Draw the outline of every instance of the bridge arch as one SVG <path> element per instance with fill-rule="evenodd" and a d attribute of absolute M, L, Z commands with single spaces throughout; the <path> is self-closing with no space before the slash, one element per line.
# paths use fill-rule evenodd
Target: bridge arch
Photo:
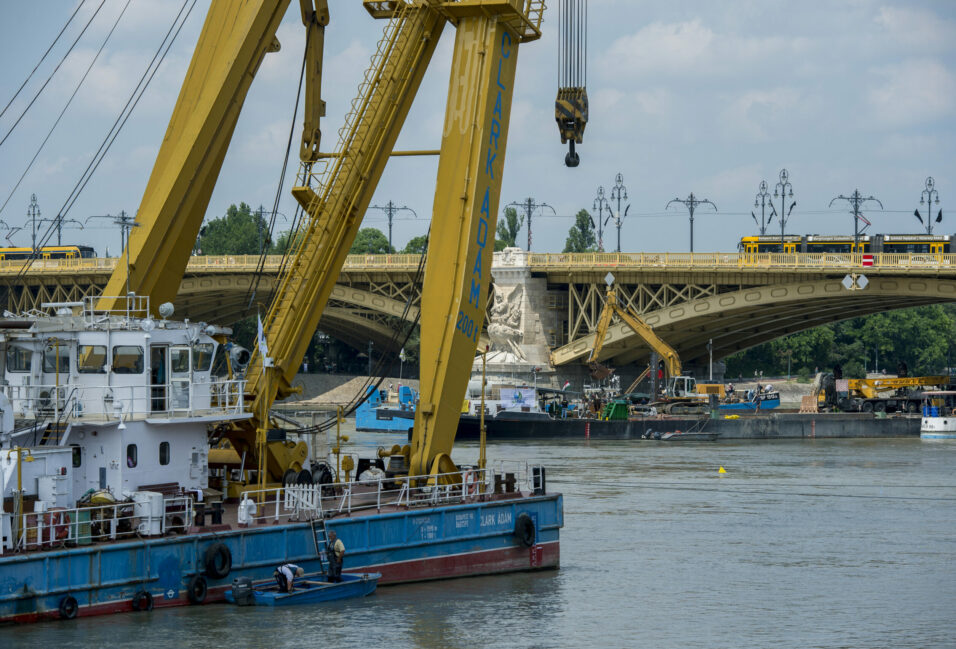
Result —
<path fill-rule="evenodd" d="M 864 290 L 846 290 L 838 278 L 750 287 L 700 298 L 645 313 L 642 318 L 666 341 L 676 349 L 685 363 L 707 358 L 707 341 L 713 339 L 713 358 L 717 359 L 777 338 L 828 323 L 885 311 L 924 305 L 956 301 L 956 280 L 928 277 L 873 277 Z M 627 325 L 619 322 L 610 326 L 600 359 L 620 365 L 649 358 L 650 350 Z M 593 345 L 595 336 L 591 333 L 553 351 L 552 358 L 557 365 L 584 361 Z"/>

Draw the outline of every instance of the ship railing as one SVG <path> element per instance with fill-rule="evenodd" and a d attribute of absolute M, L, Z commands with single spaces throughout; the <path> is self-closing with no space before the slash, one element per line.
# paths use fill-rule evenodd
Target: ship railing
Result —
<path fill-rule="evenodd" d="M 377 477 L 372 479 L 326 484 L 301 484 L 258 490 L 244 491 L 239 504 L 239 522 L 246 525 L 278 522 L 286 518 L 294 520 L 322 518 L 337 514 L 346 514 L 366 510 L 380 510 L 386 507 L 423 507 L 472 501 L 482 495 L 500 492 L 532 491 L 535 487 L 534 466 L 515 462 L 513 466 L 501 463 L 503 470 L 499 472 L 493 469 L 464 468 L 460 471 L 430 476 Z"/>
<path fill-rule="evenodd" d="M 244 398 L 245 380 L 227 379 L 191 383 L 188 378 L 179 379 L 174 377 L 169 383 L 137 385 L 120 385 L 12 384 L 0 388 L 9 399 L 17 416 L 41 418 L 47 417 L 57 421 L 128 421 L 132 418 L 169 418 L 214 415 L 228 415 L 245 414 Z"/>
<path fill-rule="evenodd" d="M 80 546 L 94 543 L 134 537 L 162 536 L 173 532 L 184 533 L 194 521 L 193 497 L 189 495 L 163 497 L 161 511 L 150 511 L 148 506 L 130 501 L 71 508 L 56 508 L 28 513 L 16 511 L 6 515 L 11 533 L 7 547 L 0 547 L 0 553 L 6 550 L 29 551 L 53 549 L 69 546 Z"/>

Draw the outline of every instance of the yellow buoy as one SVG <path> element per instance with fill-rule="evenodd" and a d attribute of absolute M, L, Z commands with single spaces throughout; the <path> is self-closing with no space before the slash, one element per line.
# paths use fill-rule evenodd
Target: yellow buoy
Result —
<path fill-rule="evenodd" d="M 726 473 L 726 471 L 723 466 L 720 466 L 719 469 L 718 473 L 722 474 Z"/>

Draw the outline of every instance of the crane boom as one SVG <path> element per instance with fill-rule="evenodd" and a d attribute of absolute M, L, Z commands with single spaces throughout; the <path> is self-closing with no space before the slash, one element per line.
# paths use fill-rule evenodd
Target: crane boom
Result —
<path fill-rule="evenodd" d="M 99 309 L 117 309 L 129 289 L 142 296 L 149 296 L 152 308 L 175 298 L 191 251 L 202 222 L 243 104 L 254 76 L 266 53 L 280 49 L 275 33 L 290 0 L 249 0 L 240 3 L 227 0 L 214 0 L 210 7 L 176 104 L 136 216 L 139 227 L 132 229 L 124 256 L 116 265 L 103 294 Z M 124 260 L 129 255 L 129 274 Z"/>
<path fill-rule="evenodd" d="M 596 362 L 603 346 L 612 317 L 615 313 L 622 320 L 656 352 L 660 355 L 665 364 L 666 370 L 669 376 L 674 377 L 680 376 L 682 372 L 681 362 L 678 353 L 662 339 L 638 316 L 621 307 L 617 299 L 616 290 L 613 286 L 609 286 L 607 291 L 605 304 L 600 316 L 598 325 L 595 331 L 595 340 L 594 345 L 588 358 L 588 362 Z"/>
<path fill-rule="evenodd" d="M 460 412 L 483 323 L 491 276 L 491 263 L 519 43 L 537 38 L 544 2 L 481 2 L 483 11 L 475 11 L 477 3 L 449 3 L 444 6 L 458 21 L 438 172 L 433 218 L 422 296 L 423 309 L 421 323 L 421 350 L 420 373 L 420 395 L 411 443 L 410 475 L 450 473 L 456 469 L 450 458 Z"/>

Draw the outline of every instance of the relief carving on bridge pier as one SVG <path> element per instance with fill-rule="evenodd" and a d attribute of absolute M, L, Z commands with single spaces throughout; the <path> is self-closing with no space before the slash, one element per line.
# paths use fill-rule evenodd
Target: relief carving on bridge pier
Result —
<path fill-rule="evenodd" d="M 489 312 L 489 322 L 487 328 L 487 334 L 491 341 L 492 351 L 488 358 L 489 362 L 527 361 L 526 357 L 520 346 L 523 341 L 524 335 L 521 326 L 521 319 L 523 295 L 523 285 L 508 287 L 495 285 L 493 304 Z"/>

